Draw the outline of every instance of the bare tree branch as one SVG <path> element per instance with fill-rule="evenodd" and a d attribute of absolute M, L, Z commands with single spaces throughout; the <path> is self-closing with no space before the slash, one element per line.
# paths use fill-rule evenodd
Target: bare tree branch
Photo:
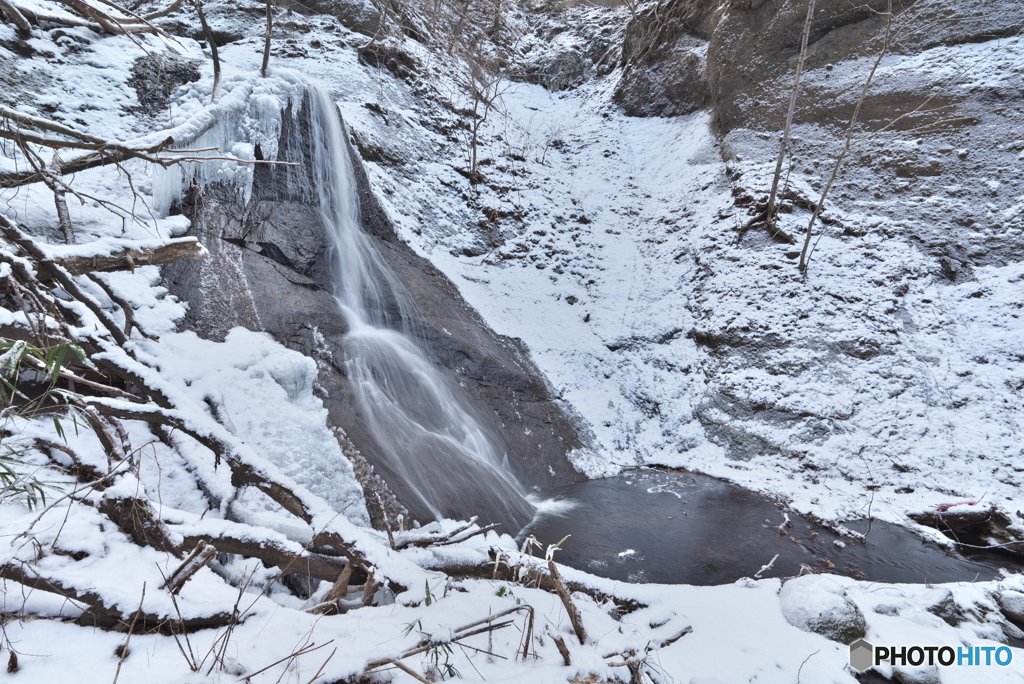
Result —
<path fill-rule="evenodd" d="M 883 59 L 888 52 L 892 30 L 893 16 L 893 0 L 888 0 L 885 32 L 881 48 L 869 74 L 863 86 L 847 129 L 843 147 L 834 164 L 828 180 L 822 190 L 820 197 L 810 218 L 806 229 L 804 242 L 801 252 L 798 267 L 804 273 L 807 269 L 812 250 L 811 243 L 814 225 L 823 207 L 828 194 L 851 147 L 853 136 L 860 111 L 876 72 Z"/>
<path fill-rule="evenodd" d="M 791 130 L 803 67 L 806 55 L 815 6 L 815 0 L 809 0 L 808 7 L 794 79 L 781 145 L 768 202 L 766 217 L 770 228 L 774 228 L 776 221 L 776 199 L 783 166 L 789 144 Z"/>
<path fill-rule="evenodd" d="M 269 64 L 273 18 L 271 0 L 267 0 L 266 5 L 266 25 L 263 56 L 261 70 L 261 76 L 266 77 Z"/>
<path fill-rule="evenodd" d="M 210 47 L 213 64 L 213 83 L 211 97 L 211 102 L 216 101 L 216 93 L 220 78 L 221 67 L 220 63 L 218 50 L 215 39 L 204 12 L 201 0 L 192 0 L 197 11 L 204 33 L 204 35 Z"/>
<path fill-rule="evenodd" d="M 0 0 L 0 11 L 20 30 L 27 33 L 31 31 L 31 25 L 22 13 L 8 0 Z"/>

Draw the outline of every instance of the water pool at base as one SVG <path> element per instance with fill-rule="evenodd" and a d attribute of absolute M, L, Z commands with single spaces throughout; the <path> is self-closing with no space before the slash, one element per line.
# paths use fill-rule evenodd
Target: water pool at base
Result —
<path fill-rule="evenodd" d="M 848 522 L 845 527 L 867 535 L 862 543 L 839 535 L 743 488 L 704 475 L 638 468 L 612 478 L 587 481 L 546 493 L 545 497 L 575 504 L 560 514 L 542 514 L 521 532 L 519 537 L 534 534 L 545 546 L 571 535 L 554 557 L 557 562 L 601 576 L 630 582 L 711 585 L 729 583 L 755 574 L 778 553 L 774 566 L 761 577 L 789 577 L 811 570 L 833 572 L 865 580 L 913 583 L 988 580 L 998 577 L 1000 567 L 1016 572 L 1024 570 L 1022 560 L 992 551 L 968 558 L 959 557 L 901 527 L 875 520 Z"/>

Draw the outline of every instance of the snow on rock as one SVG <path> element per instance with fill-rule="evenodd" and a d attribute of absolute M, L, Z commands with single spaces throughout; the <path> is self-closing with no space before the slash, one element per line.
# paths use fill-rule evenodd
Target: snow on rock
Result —
<path fill-rule="evenodd" d="M 215 417 L 237 436 L 279 467 L 286 474 L 322 498 L 352 521 L 368 526 L 369 520 L 362 492 L 351 465 L 326 423 L 327 411 L 312 391 L 317 372 L 315 360 L 285 348 L 265 334 L 235 327 L 222 343 L 202 339 L 190 332 L 164 335 L 159 343 L 144 345 L 158 363 L 162 375 L 200 403 L 212 404 Z"/>
<path fill-rule="evenodd" d="M 1020 623 L 1024 623 L 1024 593 L 1011 590 L 1001 592 L 998 597 L 999 606 L 1006 615 L 1013 620 Z"/>
<path fill-rule="evenodd" d="M 864 616 L 855 603 L 845 595 L 845 578 L 826 575 L 810 574 L 784 582 L 779 595 L 783 614 L 789 623 L 803 630 L 819 634 L 842 644 L 848 644 L 864 636 L 866 624 Z"/>

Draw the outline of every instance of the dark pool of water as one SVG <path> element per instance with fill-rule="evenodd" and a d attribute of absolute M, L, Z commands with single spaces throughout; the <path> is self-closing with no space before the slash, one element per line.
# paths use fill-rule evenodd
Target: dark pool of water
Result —
<path fill-rule="evenodd" d="M 560 514 L 539 516 L 520 535 L 534 534 L 545 545 L 571 535 L 555 557 L 559 562 L 603 577 L 634 582 L 706 585 L 730 583 L 742 577 L 751 577 L 777 553 L 779 559 L 761 577 L 783 577 L 801 574 L 801 565 L 873 581 L 918 583 L 987 580 L 997 577 L 1000 566 L 1012 571 L 1024 570 L 1018 559 L 990 554 L 968 559 L 951 555 L 939 546 L 923 541 L 905 528 L 877 521 L 848 522 L 845 527 L 868 535 L 863 543 L 838 535 L 750 491 L 713 478 L 692 473 L 640 469 L 612 478 L 586 481 L 548 493 L 546 497 L 575 502 L 575 507 Z M 779 531 L 787 514 L 790 522 Z"/>

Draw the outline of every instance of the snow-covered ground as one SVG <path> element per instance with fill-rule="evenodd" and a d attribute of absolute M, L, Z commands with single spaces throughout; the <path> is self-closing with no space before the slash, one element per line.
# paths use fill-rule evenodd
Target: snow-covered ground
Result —
<path fill-rule="evenodd" d="M 851 221 L 870 228 L 853 250 L 835 235 L 822 239 L 810 276 L 803 281 L 781 248 L 736 237 L 745 217 L 734 208 L 728 172 L 705 112 L 674 119 L 630 119 L 609 103 L 615 75 L 558 94 L 527 84 L 509 84 L 489 118 L 479 155 L 486 183 L 473 186 L 461 173 L 467 149 L 454 109 L 466 105 L 454 62 L 407 43 L 421 70 L 418 88 L 357 62 L 355 47 L 366 41 L 328 19 L 294 17 L 287 31 L 295 44 L 274 58 L 271 79 L 257 79 L 262 27 L 234 25 L 246 38 L 223 48 L 222 102 L 236 95 L 241 105 L 205 140 L 242 159 L 274 139 L 274 121 L 306 79 L 324 84 L 335 96 L 357 143 L 383 152 L 392 163 L 367 163 L 371 180 L 404 239 L 447 274 L 496 332 L 523 339 L 559 397 L 584 416 L 593 434 L 593 450 L 576 455 L 579 468 L 598 476 L 640 462 L 684 467 L 730 479 L 789 501 L 796 509 L 835 520 L 870 514 L 906 524 L 905 512 L 959 497 L 982 498 L 1012 512 L 1023 507 L 1015 470 L 1021 436 L 1020 264 L 977 268 L 977 282 L 943 285 L 931 275 L 935 264 L 885 231 L 885 220 L 862 215 Z M 41 515 L 15 503 L 0 506 L 0 533 L 12 544 L 1 559 L 30 568 L 40 548 L 47 552 L 38 570 L 109 597 L 126 617 L 141 604 L 152 614 L 187 617 L 231 610 L 239 595 L 248 617 L 231 631 L 207 630 L 176 638 L 155 634 L 126 636 L 59 620 L 80 615 L 83 606 L 5 579 L 3 648 L 19 654 L 20 678 L 35 681 L 117 681 L 343 681 L 375 659 L 395 657 L 422 641 L 449 641 L 458 628 L 520 604 L 533 607 L 530 657 L 516 659 L 526 622 L 519 612 L 510 628 L 411 656 L 405 662 L 419 673 L 451 664 L 469 682 L 629 681 L 615 654 L 644 653 L 652 682 L 853 682 L 845 646 L 811 631 L 824 617 L 848 622 L 860 613 L 868 640 L 880 644 L 993 646 L 1015 632 L 995 605 L 1001 592 L 1024 591 L 1019 575 L 997 582 L 943 586 L 874 584 L 820 574 L 791 581 L 747 580 L 720 587 L 626 585 L 564 569 L 565 578 L 644 607 L 615 618 L 611 604 L 575 594 L 590 640 L 579 646 L 556 595 L 497 580 L 448 580 L 413 566 L 482 562 L 490 546 L 515 559 L 513 541 L 490 534 L 446 550 L 391 551 L 384 536 L 364 528 L 355 533 L 381 563 L 416 584 L 397 597 L 381 592 L 382 604 L 328 617 L 303 612 L 325 598 L 329 583 L 303 601 L 273 581 L 275 571 L 238 560 L 200 571 L 174 605 L 159 586 L 178 560 L 135 544 L 89 506 L 63 499 Z M 275 467 L 362 527 L 368 522 L 359 491 L 312 388 L 314 363 L 259 334 L 239 329 L 219 344 L 173 329 L 183 306 L 165 295 L 155 266 L 108 277 L 114 290 L 137 307 L 139 323 L 159 341 L 136 338 L 130 345 L 198 416 L 215 418 Z M 19 60 L 3 52 L 33 98 L 21 107 L 124 141 L 193 120 L 210 97 L 211 69 L 176 94 L 167 113 L 151 119 L 131 112 L 130 60 L 166 46 L 153 38 L 105 38 L 77 29 L 35 35 L 36 58 Z M 86 494 L 86 502 L 127 494 L 148 498 L 171 525 L 227 530 L 226 516 L 260 527 L 281 544 L 309 544 L 310 529 L 249 495 L 235 496 L 226 468 L 214 473 L 199 447 L 182 437 L 158 440 L 142 422 L 125 422 L 133 444 L 141 446 L 139 470 L 105 494 Z M 186 230 L 181 218 L 117 220 L 95 198 L 72 206 L 79 239 L 167 237 Z M 789 343 L 766 350 L 761 367 L 723 365 L 699 337 L 741 331 L 785 333 Z M 3 195 L 4 214 L 58 243 L 50 191 L 34 187 Z M 712 399 L 773 406 L 814 420 L 765 430 L 719 414 Z M 125 177 L 109 167 L 78 175 L 74 188 L 95 197 L 131 204 Z M 1022 681 L 1019 662 L 1010 667 L 943 668 L 941 682 Z M 708 423 L 766 445 L 761 455 L 742 461 L 708 438 Z M 168 176 L 130 162 L 135 187 L 156 206 L 166 204 Z M 814 375 L 814 368 L 836 368 L 820 345 L 825 337 L 868 349 L 839 374 Z M 98 469 L 109 465 L 96 438 L 64 429 L 74 450 Z M 12 423 L 16 439 L 58 439 L 50 422 Z M 39 455 L 28 462 L 61 490 L 74 487 Z M 246 166 L 227 161 L 210 171 L 246 181 Z M 892 290 L 906 313 L 904 327 L 890 330 Z M 219 507 L 196 489 L 193 472 L 203 468 Z M 172 49 L 203 59 L 197 43 L 182 38 Z M 801 441 L 798 434 L 825 422 L 836 428 Z M 552 634 L 567 642 L 572 665 L 564 665 Z M 416 681 L 393 667 L 384 679 Z M 89 291 L 121 316 L 99 288 Z M 882 343 L 898 348 L 891 354 L 872 353 Z M 14 40 L 13 30 L 0 26 L 0 39 Z M 936 681 L 931 670 L 911 681 Z M 744 173 L 764 173 L 755 162 Z"/>

